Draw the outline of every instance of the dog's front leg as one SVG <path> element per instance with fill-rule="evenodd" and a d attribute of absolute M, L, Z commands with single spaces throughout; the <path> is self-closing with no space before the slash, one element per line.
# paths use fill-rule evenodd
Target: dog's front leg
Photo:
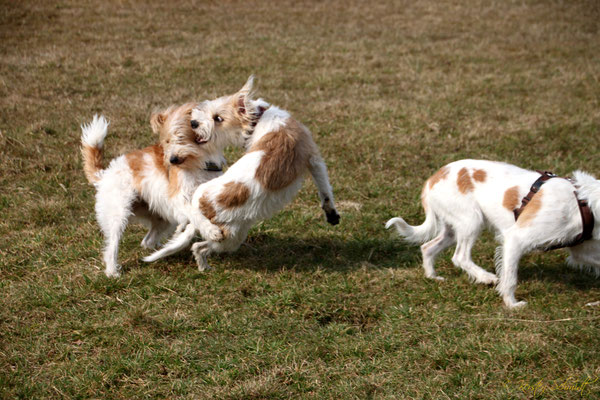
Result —
<path fill-rule="evenodd" d="M 196 260 L 198 266 L 198 270 L 201 272 L 208 271 L 206 270 L 212 269 L 208 263 L 207 258 L 210 253 L 209 241 L 204 241 L 202 242 L 198 242 L 192 245 L 192 251 Z"/>

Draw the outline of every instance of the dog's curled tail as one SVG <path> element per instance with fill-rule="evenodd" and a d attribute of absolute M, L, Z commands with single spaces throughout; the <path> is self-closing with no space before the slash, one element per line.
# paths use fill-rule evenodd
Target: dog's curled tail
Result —
<path fill-rule="evenodd" d="M 99 179 L 99 174 L 103 169 L 103 143 L 108 131 L 109 122 L 102 116 L 94 115 L 93 119 L 90 123 L 81 125 L 82 132 L 81 141 L 82 145 L 81 149 L 83 160 L 83 167 L 86 177 L 90 183 L 96 183 Z"/>
<path fill-rule="evenodd" d="M 437 231 L 437 219 L 433 213 L 430 211 L 427 212 L 425 221 L 420 226 L 410 226 L 405 220 L 400 217 L 396 217 L 389 220 L 385 226 L 387 230 L 392 227 L 395 227 L 399 235 L 403 237 L 407 241 L 413 243 L 424 243 L 433 237 Z"/>

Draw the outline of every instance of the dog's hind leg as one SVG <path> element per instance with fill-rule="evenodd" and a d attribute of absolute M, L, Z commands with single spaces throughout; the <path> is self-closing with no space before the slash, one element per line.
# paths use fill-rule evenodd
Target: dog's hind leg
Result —
<path fill-rule="evenodd" d="M 455 243 L 455 236 L 453 230 L 445 224 L 440 234 L 432 240 L 421 245 L 421 249 L 423 260 L 423 267 L 425 271 L 425 276 L 428 278 L 440 280 L 444 280 L 444 278 L 437 276 L 434 266 L 435 260 L 438 254 Z"/>
<path fill-rule="evenodd" d="M 161 249 L 156 251 L 142 260 L 145 262 L 152 262 L 162 258 L 180 251 L 188 247 L 195 236 L 196 230 L 193 224 L 188 224 L 184 230 L 174 235 L 169 242 L 166 243 Z"/>
<path fill-rule="evenodd" d="M 118 254 L 119 242 L 130 216 L 130 210 L 121 204 L 112 208 L 109 214 L 98 212 L 98 222 L 104 234 L 105 240 L 105 247 L 103 253 L 103 258 L 105 265 L 105 275 L 108 277 L 119 277 L 121 273 L 121 268 L 118 262 Z"/>
<path fill-rule="evenodd" d="M 171 235 L 175 231 L 175 226 L 167 221 L 162 219 L 156 219 L 151 221 L 151 225 L 150 229 L 141 242 L 141 246 L 148 249 L 155 249 L 159 242 L 163 237 Z"/>
<path fill-rule="evenodd" d="M 314 181 L 318 189 L 321 202 L 321 206 L 325 213 L 327 218 L 327 222 L 333 225 L 339 224 L 340 217 L 335 207 L 332 187 L 331 187 L 326 166 L 324 160 L 319 155 L 313 155 L 309 161 L 309 170 Z"/>
<path fill-rule="evenodd" d="M 471 252 L 475 242 L 480 232 L 480 224 L 478 224 L 476 229 L 466 230 L 464 228 L 460 230 L 456 230 L 456 237 L 457 247 L 451 261 L 457 266 L 464 270 L 476 283 L 490 284 L 494 284 L 498 282 L 496 275 L 485 270 L 472 261 Z"/>

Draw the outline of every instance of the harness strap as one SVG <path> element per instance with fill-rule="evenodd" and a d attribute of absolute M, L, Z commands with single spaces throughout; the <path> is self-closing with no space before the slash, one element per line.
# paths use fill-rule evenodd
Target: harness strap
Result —
<path fill-rule="evenodd" d="M 579 207 L 583 228 L 582 232 L 575 237 L 574 239 L 567 243 L 554 245 L 547 248 L 544 250 L 552 250 L 567 247 L 572 247 L 592 238 L 592 234 L 595 222 L 593 214 L 587 201 L 579 199 L 575 190 L 574 195 Z M 515 220 L 516 221 L 526 205 L 530 202 L 533 197 L 540 189 L 543 184 L 550 179 L 559 176 L 547 171 L 536 171 L 543 175 L 532 184 L 530 191 L 522 200 L 521 207 L 514 210 Z"/>
<path fill-rule="evenodd" d="M 517 220 L 526 205 L 530 202 L 533 197 L 540 189 L 543 184 L 547 181 L 552 178 L 557 177 L 556 175 L 551 172 L 547 171 L 536 171 L 542 175 L 533 183 L 530 189 L 530 192 L 522 199 L 521 206 L 513 211 L 515 217 L 515 221 Z"/>

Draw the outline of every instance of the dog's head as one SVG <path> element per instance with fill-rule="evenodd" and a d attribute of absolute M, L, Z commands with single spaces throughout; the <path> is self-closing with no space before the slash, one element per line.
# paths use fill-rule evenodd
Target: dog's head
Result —
<path fill-rule="evenodd" d="M 187 103 L 180 106 L 172 106 L 151 116 L 151 125 L 154 132 L 159 134 L 160 144 L 163 149 L 166 165 L 175 165 L 181 168 L 192 169 L 203 167 L 208 158 L 215 159 L 222 157 L 222 148 L 217 144 L 215 140 L 197 134 L 191 126 L 191 118 L 192 110 L 200 104 L 196 103 Z"/>
<path fill-rule="evenodd" d="M 190 125 L 197 135 L 205 140 L 212 140 L 220 144 L 223 148 L 228 145 L 243 146 L 246 140 L 252 132 L 253 126 L 256 122 L 256 105 L 252 98 L 253 84 L 253 76 L 250 76 L 245 85 L 235 94 L 218 98 L 213 100 L 208 100 L 201 103 L 192 110 Z"/>

